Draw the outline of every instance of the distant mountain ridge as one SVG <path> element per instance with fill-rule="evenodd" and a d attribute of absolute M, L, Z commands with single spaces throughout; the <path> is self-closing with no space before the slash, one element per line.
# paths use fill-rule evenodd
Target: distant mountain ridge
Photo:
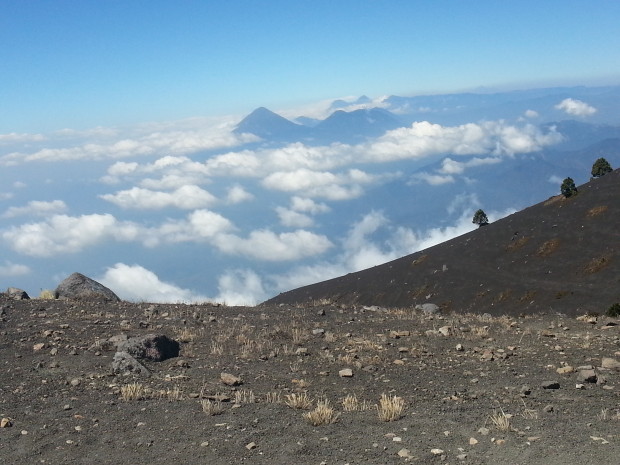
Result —
<path fill-rule="evenodd" d="M 371 137 L 377 137 L 389 130 L 404 126 L 403 122 L 389 111 L 378 108 L 360 109 L 348 112 L 341 110 L 337 110 L 324 120 L 315 122 L 315 124 L 308 126 L 295 123 L 261 106 L 244 118 L 235 128 L 234 133 L 250 133 L 270 141 L 289 142 L 304 141 L 310 143 L 318 143 L 325 144 L 333 142 L 353 143 L 361 141 Z"/>

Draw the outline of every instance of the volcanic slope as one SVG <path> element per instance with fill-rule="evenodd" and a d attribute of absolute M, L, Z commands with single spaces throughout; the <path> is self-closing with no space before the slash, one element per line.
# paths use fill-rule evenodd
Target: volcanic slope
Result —
<path fill-rule="evenodd" d="M 602 313 L 612 304 L 620 301 L 620 169 L 578 187 L 578 194 L 569 198 L 556 196 L 495 222 L 441 244 L 375 267 L 283 293 L 269 300 L 265 304 L 298 304 L 321 300 L 342 304 L 377 305 L 387 307 L 407 307 L 428 302 L 437 304 L 445 311 L 470 312 L 486 312 L 494 315 L 560 311 L 567 314 Z"/>

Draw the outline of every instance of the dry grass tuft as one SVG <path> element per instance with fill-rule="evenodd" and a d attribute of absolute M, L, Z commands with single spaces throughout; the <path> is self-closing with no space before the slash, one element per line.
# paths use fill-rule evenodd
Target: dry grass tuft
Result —
<path fill-rule="evenodd" d="M 342 400 L 342 404 L 344 411 L 348 412 L 351 411 L 356 411 L 360 409 L 360 404 L 358 399 L 356 395 L 354 394 L 349 394 Z"/>
<path fill-rule="evenodd" d="M 560 244 L 560 239 L 554 238 L 543 243 L 536 252 L 538 256 L 545 257 L 551 254 L 558 248 Z"/>
<path fill-rule="evenodd" d="M 489 417 L 489 419 L 498 430 L 505 432 L 510 430 L 511 428 L 510 422 L 510 418 L 504 411 L 500 409 L 500 412 L 494 411 Z"/>
<path fill-rule="evenodd" d="M 210 351 L 211 355 L 223 355 L 224 351 L 223 345 L 220 343 L 213 341 L 211 345 Z"/>
<path fill-rule="evenodd" d="M 587 263 L 584 268 L 584 272 L 588 274 L 592 274 L 596 273 L 600 271 L 604 268 L 609 265 L 610 259 L 604 256 L 602 257 L 594 258 Z"/>
<path fill-rule="evenodd" d="M 155 393 L 154 392 L 154 396 L 171 402 L 180 400 L 182 397 L 181 390 L 177 387 L 170 389 L 160 390 Z"/>
<path fill-rule="evenodd" d="M 213 401 L 209 399 L 203 399 L 200 401 L 202 408 L 203 412 L 210 416 L 221 415 L 224 411 L 223 404 L 219 401 Z"/>
<path fill-rule="evenodd" d="M 184 343 L 188 343 L 192 342 L 200 336 L 199 331 L 195 329 L 187 328 L 182 328 L 184 329 L 180 329 L 177 333 L 177 338 L 180 342 Z"/>
<path fill-rule="evenodd" d="M 241 389 L 243 390 L 235 391 L 234 400 L 235 404 L 246 404 L 255 403 L 256 399 L 254 394 L 252 390 Z"/>
<path fill-rule="evenodd" d="M 312 406 L 313 400 L 305 393 L 295 393 L 289 394 L 284 397 L 286 397 L 285 404 L 291 408 L 298 409 L 308 409 Z"/>
<path fill-rule="evenodd" d="M 267 403 L 271 403 L 278 404 L 282 402 L 281 397 L 281 393 L 278 391 L 267 392 L 265 400 Z"/>
<path fill-rule="evenodd" d="M 402 413 L 404 409 L 404 401 L 401 397 L 393 396 L 387 396 L 386 394 L 382 394 L 378 405 L 376 405 L 377 410 L 378 414 L 380 420 L 385 422 L 394 421 L 402 417 Z"/>
<path fill-rule="evenodd" d="M 428 259 L 428 255 L 424 254 L 412 261 L 411 265 L 414 266 L 415 266 L 419 265 L 423 263 Z"/>
<path fill-rule="evenodd" d="M 594 217 L 599 215 L 607 211 L 608 210 L 608 206 L 598 206 L 590 209 L 587 214 L 588 217 Z"/>
<path fill-rule="evenodd" d="M 144 399 L 146 395 L 146 390 L 144 386 L 140 383 L 131 383 L 120 387 L 121 398 L 125 401 L 129 401 L 138 400 Z"/>
<path fill-rule="evenodd" d="M 48 289 L 43 289 L 45 290 L 42 290 L 38 298 L 40 299 L 49 300 L 53 300 L 55 299 L 55 295 L 54 292 Z"/>
<path fill-rule="evenodd" d="M 294 327 L 291 330 L 291 335 L 292 339 L 295 344 L 300 344 L 309 339 L 309 336 L 308 331 L 302 328 Z"/>
<path fill-rule="evenodd" d="M 303 414 L 303 417 L 313 426 L 318 426 L 335 423 L 340 415 L 331 406 L 328 400 L 324 399 L 317 402 L 317 406 L 311 411 Z"/>

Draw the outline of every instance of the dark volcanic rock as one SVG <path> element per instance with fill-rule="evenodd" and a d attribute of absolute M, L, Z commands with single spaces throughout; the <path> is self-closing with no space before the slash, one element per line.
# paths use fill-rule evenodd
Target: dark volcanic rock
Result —
<path fill-rule="evenodd" d="M 137 361 L 133 356 L 126 352 L 117 352 L 114 356 L 112 364 L 112 369 L 115 374 L 133 373 L 145 376 L 151 375 L 147 368 Z"/>
<path fill-rule="evenodd" d="M 118 352 L 126 352 L 138 359 L 144 359 L 157 362 L 179 356 L 180 346 L 178 342 L 163 335 L 149 334 L 144 336 L 130 338 L 126 341 L 120 343 L 118 346 Z"/>
<path fill-rule="evenodd" d="M 73 273 L 59 284 L 55 291 L 55 296 L 57 299 L 110 301 L 116 302 L 120 301 L 119 297 L 112 291 L 108 288 L 97 282 L 79 273 Z"/>

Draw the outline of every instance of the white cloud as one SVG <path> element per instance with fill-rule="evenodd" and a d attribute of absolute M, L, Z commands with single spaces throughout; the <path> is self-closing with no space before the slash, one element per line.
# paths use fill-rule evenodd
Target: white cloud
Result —
<path fill-rule="evenodd" d="M 155 247 L 166 243 L 201 242 L 214 246 L 222 253 L 241 256 L 264 261 L 290 261 L 322 254 L 333 245 L 326 236 L 299 229 L 292 232 L 276 233 L 268 229 L 252 230 L 246 238 L 233 233 L 236 228 L 228 219 L 212 211 L 202 209 L 190 212 L 184 220 L 168 220 L 159 226 L 149 227 L 132 222 L 118 220 L 110 214 L 94 214 L 75 217 L 64 215 L 55 215 L 42 222 L 13 226 L 0 232 L 0 236 L 14 250 L 25 255 L 40 257 L 48 257 L 68 253 L 75 253 L 109 240 L 124 242 L 140 242 L 147 247 Z"/>
<path fill-rule="evenodd" d="M 313 200 L 309 198 L 305 198 L 297 196 L 293 196 L 291 199 L 291 209 L 295 211 L 308 213 L 312 214 L 325 213 L 330 211 L 330 207 L 323 203 L 318 203 Z"/>
<path fill-rule="evenodd" d="M 414 159 L 443 154 L 468 155 L 490 154 L 495 155 L 511 155 L 517 153 L 525 153 L 539 150 L 545 146 L 557 143 L 561 140 L 561 135 L 553 130 L 547 133 L 543 133 L 536 126 L 529 124 L 520 127 L 509 125 L 502 121 L 490 121 L 477 124 L 471 123 L 458 126 L 448 127 L 423 121 L 413 123 L 411 127 L 399 128 L 388 132 L 371 143 L 364 153 L 365 158 L 369 161 L 386 161 L 402 159 Z"/>
<path fill-rule="evenodd" d="M 216 202 L 216 198 L 206 190 L 194 185 L 185 185 L 171 192 L 154 191 L 137 187 L 111 194 L 100 195 L 101 198 L 114 204 L 124 209 L 161 209 L 171 207 L 189 210 L 206 207 Z"/>
<path fill-rule="evenodd" d="M 146 230 L 143 234 L 143 241 L 146 246 L 151 247 L 159 246 L 161 242 L 175 243 L 180 242 L 209 242 L 219 235 L 235 229 L 233 224 L 226 218 L 219 214 L 208 210 L 201 209 L 189 213 L 186 220 L 170 220 L 158 227 Z"/>
<path fill-rule="evenodd" d="M 221 234 L 214 237 L 213 243 L 222 252 L 233 255 L 240 255 L 255 259 L 266 261 L 291 261 L 322 254 L 333 245 L 326 236 L 316 234 L 302 229 L 291 232 L 277 234 L 270 230 L 264 229 L 251 231 L 247 238 L 231 234 Z"/>
<path fill-rule="evenodd" d="M 555 175 L 551 175 L 548 180 L 548 182 L 561 186 L 562 183 L 564 179 L 559 176 Z M 558 188 L 559 190 L 559 187 Z"/>
<path fill-rule="evenodd" d="M 227 176 L 250 177 L 259 177 L 268 167 L 265 166 L 265 160 L 262 160 L 255 152 L 248 150 L 237 152 L 230 152 L 209 158 L 205 163 L 207 173 L 211 176 Z"/>
<path fill-rule="evenodd" d="M 26 206 L 20 207 L 9 207 L 1 217 L 9 218 L 24 215 L 47 216 L 53 214 L 61 213 L 67 210 L 67 205 L 61 200 L 55 200 L 51 201 L 30 201 Z"/>
<path fill-rule="evenodd" d="M 20 264 L 15 264 L 9 261 L 5 261 L 3 265 L 0 265 L 0 276 L 8 277 L 19 276 L 28 274 L 32 271 L 28 266 Z"/>
<path fill-rule="evenodd" d="M 589 116 L 595 113 L 597 109 L 582 101 L 577 99 L 567 98 L 555 106 L 555 108 L 561 110 L 570 115 L 577 116 Z"/>
<path fill-rule="evenodd" d="M 122 129 L 124 130 L 99 128 L 95 131 L 84 132 L 67 130 L 54 133 L 45 138 L 35 139 L 41 142 L 47 142 L 51 145 L 62 143 L 63 147 L 42 147 L 33 151 L 16 151 L 0 157 L 0 165 L 10 166 L 22 163 L 39 161 L 50 162 L 74 160 L 95 160 L 112 159 L 163 154 L 183 155 L 200 151 L 232 147 L 259 140 L 256 136 L 249 134 L 237 134 L 233 132 L 234 120 L 227 118 L 219 119 L 194 119 L 175 122 L 139 125 Z M 18 137 L 12 136 L 11 143 L 20 142 Z M 67 147 L 72 141 L 73 145 Z"/>
<path fill-rule="evenodd" d="M 207 297 L 196 293 L 190 290 L 181 288 L 173 284 L 161 281 L 156 274 L 139 265 L 127 265 L 123 263 L 117 263 L 112 267 L 108 268 L 103 276 L 97 279 L 97 280 L 117 294 L 121 299 L 132 301 L 141 301 L 163 303 L 177 303 L 200 302 L 209 301 Z"/>
<path fill-rule="evenodd" d="M 254 271 L 247 269 L 239 269 L 237 270 L 231 270 L 226 272 L 218 278 L 218 288 L 219 292 L 217 296 L 214 300 L 228 305 L 237 306 L 251 306 L 263 301 L 269 296 L 265 291 L 260 277 Z"/>
<path fill-rule="evenodd" d="M 452 183 L 455 181 L 454 177 L 449 175 L 445 175 L 433 174 L 425 172 L 420 172 L 412 175 L 412 182 L 422 181 L 434 186 Z"/>
<path fill-rule="evenodd" d="M 6 144 L 25 143 L 38 142 L 46 140 L 46 137 L 41 134 L 17 133 L 12 133 L 4 134 L 0 134 L 0 144 Z"/>
<path fill-rule="evenodd" d="M 121 176 L 125 175 L 130 174 L 136 171 L 139 166 L 138 162 L 117 162 L 108 168 L 108 174 L 111 176 Z"/>
<path fill-rule="evenodd" d="M 439 168 L 438 172 L 446 175 L 454 175 L 461 174 L 468 168 L 490 164 L 501 163 L 501 158 L 497 157 L 492 157 L 482 158 L 476 157 L 464 162 L 454 160 L 448 157 L 443 160 L 441 168 Z"/>
<path fill-rule="evenodd" d="M 332 200 L 347 200 L 361 196 L 363 192 L 363 186 L 372 183 L 381 178 L 366 173 L 358 169 L 351 169 L 344 173 L 336 174 L 324 171 L 315 171 L 303 168 L 292 171 L 279 171 L 271 174 L 264 178 L 262 183 L 265 188 L 290 192 L 298 192 L 307 197 L 320 197 Z"/>
<path fill-rule="evenodd" d="M 129 222 L 119 222 L 111 214 L 93 214 L 74 217 L 63 215 L 55 215 L 43 222 L 26 224 L 19 226 L 14 226 L 2 231 L 1 237 L 16 251 L 25 255 L 40 257 L 49 257 L 60 254 L 69 253 L 77 253 L 87 247 L 92 246 L 111 238 L 124 241 L 135 240 L 141 230 L 134 224 Z"/>
<path fill-rule="evenodd" d="M 309 227 L 314 225 L 314 220 L 307 215 L 284 207 L 279 206 L 275 208 L 281 224 L 286 227 L 301 228 Z"/>
<path fill-rule="evenodd" d="M 236 204 L 247 201 L 251 200 L 255 197 L 251 193 L 247 192 L 241 185 L 236 184 L 229 187 L 226 198 L 226 202 L 229 204 Z"/>
<path fill-rule="evenodd" d="M 14 195 L 13 193 L 9 192 L 0 192 L 0 200 L 6 200 L 11 199 Z"/>
<path fill-rule="evenodd" d="M 524 112 L 524 116 L 527 118 L 531 119 L 536 118 L 540 115 L 539 114 L 538 112 L 534 110 L 529 109 Z"/>

